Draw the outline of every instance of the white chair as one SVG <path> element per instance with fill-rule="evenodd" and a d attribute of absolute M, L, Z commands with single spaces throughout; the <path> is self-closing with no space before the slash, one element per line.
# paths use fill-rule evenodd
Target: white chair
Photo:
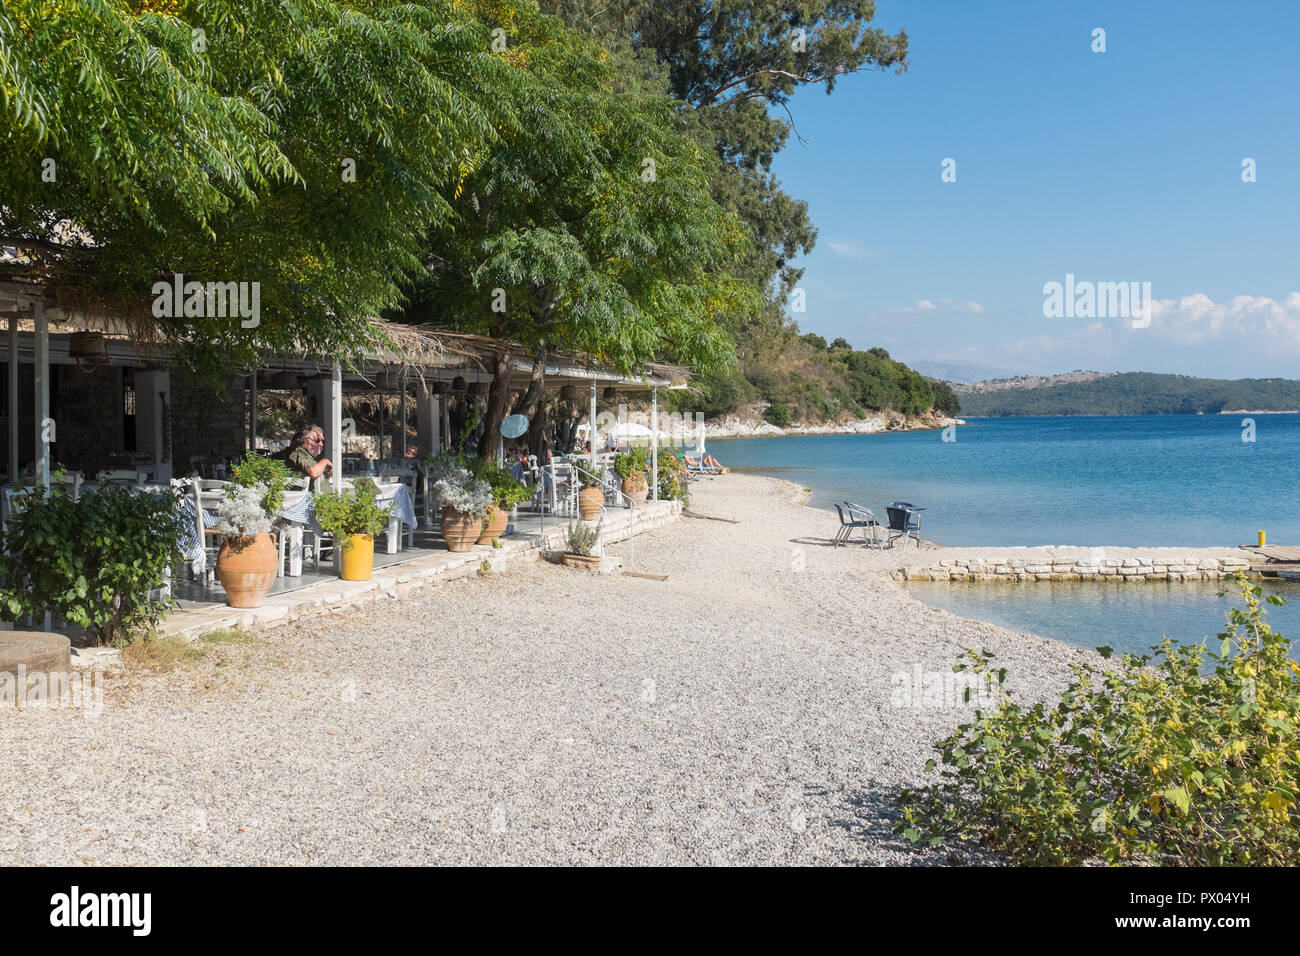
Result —
<path fill-rule="evenodd" d="M 111 469 L 100 472 L 99 481 L 129 487 L 142 487 L 149 477 L 146 472 L 130 469 Z"/>
<path fill-rule="evenodd" d="M 78 502 L 84 480 L 83 476 L 78 472 L 69 472 L 54 480 L 53 484 L 62 484 L 65 492 L 73 502 Z"/>

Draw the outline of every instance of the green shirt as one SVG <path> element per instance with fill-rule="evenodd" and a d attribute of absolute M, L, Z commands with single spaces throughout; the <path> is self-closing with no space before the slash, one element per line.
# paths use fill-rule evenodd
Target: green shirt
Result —
<path fill-rule="evenodd" d="M 317 459 L 303 446 L 298 446 L 288 456 L 287 463 L 290 468 L 305 476 L 310 476 L 310 470 L 317 464 Z"/>

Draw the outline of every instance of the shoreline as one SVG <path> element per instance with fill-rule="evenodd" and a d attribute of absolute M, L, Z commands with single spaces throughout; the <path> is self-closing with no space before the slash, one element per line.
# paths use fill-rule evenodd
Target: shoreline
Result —
<path fill-rule="evenodd" d="M 760 437 L 793 437 L 809 435 L 861 435 L 913 431 L 926 431 L 941 430 L 950 426 L 964 426 L 968 422 L 959 418 L 886 417 L 882 416 L 856 419 L 834 424 L 795 424 L 779 426 L 755 418 L 738 418 L 730 416 L 718 421 L 705 423 L 705 439 L 755 438 Z"/>

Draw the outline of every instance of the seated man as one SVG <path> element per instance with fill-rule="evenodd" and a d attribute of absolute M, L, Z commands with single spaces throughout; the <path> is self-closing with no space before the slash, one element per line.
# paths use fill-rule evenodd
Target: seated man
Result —
<path fill-rule="evenodd" d="M 324 443 L 323 429 L 315 425 L 302 428 L 294 437 L 289 447 L 286 462 L 291 470 L 310 479 L 314 479 L 332 473 L 332 462 L 327 458 L 318 456 L 323 449 Z"/>

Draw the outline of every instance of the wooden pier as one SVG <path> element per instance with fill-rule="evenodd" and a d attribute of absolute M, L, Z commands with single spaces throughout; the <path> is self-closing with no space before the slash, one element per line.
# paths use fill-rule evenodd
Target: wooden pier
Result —
<path fill-rule="evenodd" d="M 1264 575 L 1283 574 L 1287 576 L 1300 575 L 1300 547 L 1294 546 L 1264 545 L 1241 545 L 1242 549 L 1264 559 L 1261 563 L 1252 558 L 1252 569 Z"/>

